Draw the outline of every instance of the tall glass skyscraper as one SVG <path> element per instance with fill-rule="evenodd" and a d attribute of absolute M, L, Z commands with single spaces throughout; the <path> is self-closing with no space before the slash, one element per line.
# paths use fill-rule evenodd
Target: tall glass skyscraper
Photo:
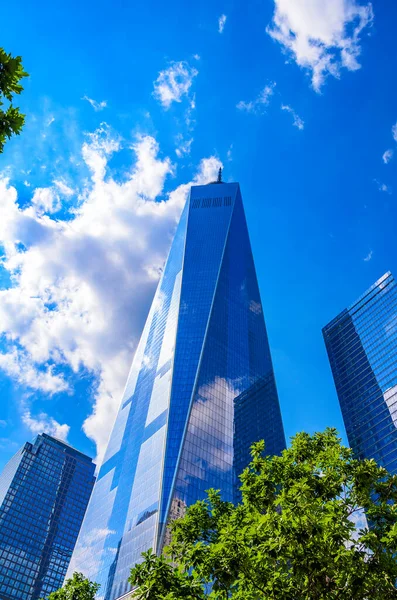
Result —
<path fill-rule="evenodd" d="M 31 443 L 26 443 L 6 465 L 0 477 L 0 600 L 34 600 L 47 597 L 51 592 L 61 588 L 93 486 L 95 466 L 90 458 L 61 441 L 42 433 Z"/>
<path fill-rule="evenodd" d="M 393 474 L 397 473 L 397 284 L 389 271 L 384 275 L 349 308 L 342 312 L 323 329 L 323 333 L 343 416 L 349 442 L 357 458 L 373 458 Z"/>
<path fill-rule="evenodd" d="M 68 572 L 79 570 L 101 585 L 100 598 L 110 600 L 121 597 L 129 591 L 128 579 L 131 567 L 140 560 L 141 551 L 152 548 L 159 552 L 168 539 L 166 522 L 183 514 L 187 506 L 204 497 L 206 490 L 212 487 L 220 489 L 225 500 L 234 501 L 238 496 L 237 475 L 249 461 L 249 444 L 263 437 L 266 441 L 268 453 L 280 453 L 286 445 L 261 302 L 239 185 L 218 183 L 193 187 L 183 212 L 130 372 L 120 408 Z"/>

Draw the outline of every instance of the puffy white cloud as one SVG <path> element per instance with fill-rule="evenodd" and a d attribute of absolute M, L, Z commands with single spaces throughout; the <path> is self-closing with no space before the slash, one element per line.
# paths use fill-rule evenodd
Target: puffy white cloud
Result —
<path fill-rule="evenodd" d="M 154 84 L 154 95 L 160 102 L 165 109 L 169 108 L 173 102 L 181 102 L 183 97 L 188 95 L 194 79 L 198 74 L 198 70 L 192 67 L 185 61 L 174 62 L 174 61 L 169 64 L 168 68 L 160 72 Z"/>
<path fill-rule="evenodd" d="M 371 25 L 373 18 L 373 11 L 371 3 L 363 4 L 356 0 L 275 0 L 275 8 L 271 25 L 267 29 L 267 33 L 275 40 L 281 44 L 283 48 L 296 62 L 301 67 L 308 70 L 311 76 L 313 88 L 318 92 L 321 88 L 327 75 L 338 77 L 343 68 L 352 71 L 359 69 L 360 65 L 358 61 L 361 51 L 361 36 L 364 29 Z"/>
<path fill-rule="evenodd" d="M 105 101 L 104 100 L 99 102 L 85 95 L 85 96 L 82 97 L 82 100 L 86 100 L 92 106 L 96 112 L 103 110 L 107 106 L 107 102 Z"/>
<path fill-rule="evenodd" d="M 22 421 L 30 430 L 35 435 L 46 433 L 61 440 L 66 441 L 70 430 L 69 425 L 59 423 L 53 418 L 48 416 L 46 413 L 42 412 L 36 417 L 32 417 L 29 410 L 25 410 L 22 416 Z"/>
<path fill-rule="evenodd" d="M 50 213 L 57 212 L 61 207 L 59 196 L 57 196 L 52 188 L 36 188 L 34 195 L 32 199 L 32 203 L 36 208 L 40 212 L 46 212 Z"/>
<path fill-rule="evenodd" d="M 304 123 L 303 119 L 299 116 L 291 106 L 282 104 L 281 106 L 281 110 L 286 111 L 292 115 L 293 119 L 293 125 L 299 129 L 299 130 L 303 130 L 304 128 Z"/>
<path fill-rule="evenodd" d="M 385 151 L 382 156 L 382 159 L 385 164 L 388 164 L 391 160 L 393 156 L 394 152 L 392 149 L 389 149 Z"/>
<path fill-rule="evenodd" d="M 0 290 L 0 335 L 4 336 L 6 347 L 0 357 L 0 368 L 21 385 L 50 394 L 70 390 L 71 384 L 66 378 L 64 367 L 68 366 L 77 374 L 82 367 L 96 376 L 97 386 L 92 413 L 84 423 L 84 432 L 96 442 L 100 461 L 116 413 L 128 370 L 178 218 L 192 182 L 184 184 L 165 194 L 164 187 L 166 177 L 174 174 L 174 167 L 169 158 L 160 156 L 159 146 L 153 137 L 146 135 L 137 138 L 132 147 L 132 164 L 122 181 L 115 181 L 108 168 L 109 158 L 122 147 L 120 139 L 103 123 L 98 130 L 88 136 L 82 150 L 84 167 L 88 166 L 92 178 L 84 179 L 73 203 L 66 198 L 61 216 L 53 217 L 50 199 L 57 189 L 61 193 L 60 183 L 33 192 L 31 203 L 20 207 L 17 192 L 6 178 L 0 179 L 0 238 L 5 254 L 2 265 L 11 276 L 12 288 Z M 193 183 L 205 183 L 215 179 L 220 163 L 215 156 L 201 161 Z M 30 412 L 25 418 L 33 422 Z M 41 416 L 36 421 L 45 422 Z"/>
<path fill-rule="evenodd" d="M 8 352 L 0 353 L 0 368 L 10 377 L 20 384 L 28 387 L 33 390 L 39 390 L 49 394 L 64 391 L 68 391 L 69 387 L 62 374 L 54 374 L 54 365 L 45 365 L 40 368 L 32 362 L 31 357 L 27 352 L 14 348 Z M 23 327 L 22 322 L 26 316 L 26 312 L 27 306 L 21 306 L 25 311 L 25 315 L 16 315 L 14 311 L 18 310 L 18 305 L 12 306 L 13 312 L 9 310 L 10 306 L 4 306 L 2 312 L 3 322 L 5 321 L 4 317 L 7 312 L 10 317 L 15 316 L 15 323 L 20 318 L 18 325 Z M 11 339 L 16 335 L 13 332 L 5 330 Z M 13 296 L 11 293 L 5 300 L 6 302 L 11 300 Z"/>
<path fill-rule="evenodd" d="M 219 17 L 218 22 L 218 32 L 222 34 L 226 23 L 227 17 L 225 14 L 223 14 Z"/>
<path fill-rule="evenodd" d="M 274 81 L 265 86 L 256 99 L 248 102 L 244 101 L 240 101 L 236 106 L 238 109 L 246 112 L 255 113 L 261 112 L 265 106 L 269 104 L 270 100 L 274 93 L 274 89 L 276 85 Z"/>

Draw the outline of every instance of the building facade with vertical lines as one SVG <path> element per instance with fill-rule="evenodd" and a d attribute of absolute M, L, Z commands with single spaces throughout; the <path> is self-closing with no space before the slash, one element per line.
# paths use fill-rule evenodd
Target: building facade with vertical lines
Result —
<path fill-rule="evenodd" d="M 182 214 L 132 365 L 116 421 L 73 556 L 69 572 L 79 570 L 101 585 L 98 597 L 104 600 L 116 600 L 130 591 L 128 580 L 131 567 L 140 560 L 141 552 L 151 548 L 159 552 L 168 540 L 167 522 L 184 514 L 187 506 L 204 497 L 209 487 L 220 489 L 224 500 L 235 501 L 238 496 L 238 475 L 249 461 L 249 446 L 264 437 L 268 453 L 279 454 L 286 445 L 262 307 L 240 191 L 238 183 L 217 183 L 193 187 Z"/>
<path fill-rule="evenodd" d="M 6 465 L 0 477 L 0 600 L 37 600 L 45 597 L 62 586 L 94 483 L 95 466 L 91 459 L 63 442 L 46 434 L 40 434 L 33 443 L 27 442 Z"/>
<path fill-rule="evenodd" d="M 389 271 L 384 275 L 351 306 L 343 311 L 323 329 L 324 338 L 347 433 L 349 444 L 358 458 L 373 458 L 393 474 L 397 473 L 397 284 Z"/>

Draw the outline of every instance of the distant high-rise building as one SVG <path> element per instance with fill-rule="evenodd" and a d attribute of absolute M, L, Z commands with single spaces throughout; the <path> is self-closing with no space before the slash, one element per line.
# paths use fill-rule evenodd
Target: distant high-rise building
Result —
<path fill-rule="evenodd" d="M 0 477 L 0 600 L 35 600 L 46 597 L 62 585 L 93 486 L 95 466 L 90 458 L 61 441 L 43 433 L 36 438 L 33 444 L 27 442 L 6 465 Z"/>
<path fill-rule="evenodd" d="M 152 548 L 159 552 L 168 540 L 166 522 L 183 514 L 187 506 L 204 497 L 209 487 L 220 489 L 225 500 L 234 501 L 238 496 L 237 475 L 249 462 L 249 445 L 261 438 L 265 438 L 267 453 L 278 454 L 286 445 L 261 302 L 239 185 L 218 182 L 210 185 L 193 187 L 185 207 L 134 358 L 120 408 L 72 559 L 69 572 L 78 569 L 101 585 L 99 597 L 110 600 L 121 597 L 129 591 L 128 579 L 131 567 L 140 560 L 141 551 Z"/>
<path fill-rule="evenodd" d="M 343 416 L 349 442 L 357 458 L 373 458 L 392 473 L 397 473 L 397 284 L 389 271 L 384 275 L 349 308 L 343 311 L 323 329 L 323 333 Z"/>

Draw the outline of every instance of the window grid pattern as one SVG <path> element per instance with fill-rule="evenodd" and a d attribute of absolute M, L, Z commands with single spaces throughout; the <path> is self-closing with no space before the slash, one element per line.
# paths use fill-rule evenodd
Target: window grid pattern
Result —
<path fill-rule="evenodd" d="M 192 196 L 191 203 L 191 209 L 216 207 L 218 208 L 224 206 L 232 206 L 232 196 L 227 196 L 223 197 L 215 197 L 193 198 Z"/>
<path fill-rule="evenodd" d="M 230 227 L 223 257 L 213 305 L 206 335 L 185 438 L 174 489 L 169 520 L 174 518 L 174 507 L 187 506 L 206 496 L 206 491 L 210 488 L 220 489 L 224 500 L 233 501 L 238 498 L 239 475 L 249 462 L 249 447 L 255 441 L 265 438 L 267 453 L 279 454 L 285 446 L 285 439 L 259 291 L 240 192 L 237 190 Z M 177 344 L 185 337 L 189 340 L 189 331 L 184 331 L 182 322 L 178 333 Z M 238 401 L 244 393 L 250 397 L 243 403 Z M 240 410 L 235 410 L 235 402 L 239 404 Z M 258 390 L 256 394 L 248 392 L 254 389 Z M 268 385 L 260 384 L 264 379 Z M 197 227 L 197 237 L 201 233 Z"/>
<path fill-rule="evenodd" d="M 113 600 L 128 592 L 130 588 L 127 582 L 132 564 L 139 562 L 142 551 L 155 546 L 161 486 L 161 481 L 174 349 L 180 299 L 181 279 L 188 210 L 187 204 L 183 213 L 136 352 L 116 420 L 81 531 L 69 569 L 69 575 L 75 570 L 84 572 L 90 579 L 100 584 L 100 596 L 106 600 Z"/>
<path fill-rule="evenodd" d="M 187 505 L 202 497 L 207 487 L 221 488 L 225 498 L 233 501 L 235 493 L 234 432 L 234 399 L 262 378 L 269 378 L 268 391 L 252 396 L 252 403 L 259 402 L 263 414 L 268 414 L 268 402 L 278 403 L 260 298 L 238 183 L 192 187 L 190 198 L 185 207 L 134 359 L 116 420 L 70 566 L 69 574 L 78 569 L 102 586 L 98 598 L 112 600 L 123 597 L 130 589 L 127 580 L 132 566 L 141 559 L 141 552 L 151 547 L 159 550 L 167 537 L 166 520 L 182 515 Z M 269 448 L 281 449 L 285 443 L 279 409 L 274 411 L 278 441 L 269 441 Z M 259 437 L 268 437 L 268 430 L 251 430 L 245 427 L 245 444 Z M 249 410 L 245 412 L 241 418 L 250 420 Z M 239 469 L 245 459 L 239 458 Z"/>
<path fill-rule="evenodd" d="M 172 392 L 164 470 L 162 504 L 160 517 L 161 535 L 166 521 L 169 508 L 171 490 L 175 480 L 177 463 L 182 448 L 183 434 L 185 429 L 207 326 L 213 301 L 232 213 L 232 207 L 227 206 L 218 211 L 190 211 L 184 260 L 184 268 L 173 377 Z M 202 187 L 192 188 L 191 202 L 195 200 L 195 194 L 201 193 Z M 234 196 L 237 188 L 233 188 Z"/>
<path fill-rule="evenodd" d="M 0 479 L 0 487 L 9 484 L 0 507 L 0 598 L 12 600 L 35 600 L 46 597 L 62 585 L 93 486 L 95 466 L 89 458 L 60 441 L 43 434 L 38 436 L 33 444 L 27 443 L 7 465 Z M 9 475 L 13 469 L 13 477 Z"/>
<path fill-rule="evenodd" d="M 397 285 L 391 273 L 387 273 L 377 282 L 354 304 L 350 308 L 345 310 L 323 330 L 324 337 L 343 416 L 349 443 L 358 458 L 373 458 L 392 473 L 397 473 Z"/>

